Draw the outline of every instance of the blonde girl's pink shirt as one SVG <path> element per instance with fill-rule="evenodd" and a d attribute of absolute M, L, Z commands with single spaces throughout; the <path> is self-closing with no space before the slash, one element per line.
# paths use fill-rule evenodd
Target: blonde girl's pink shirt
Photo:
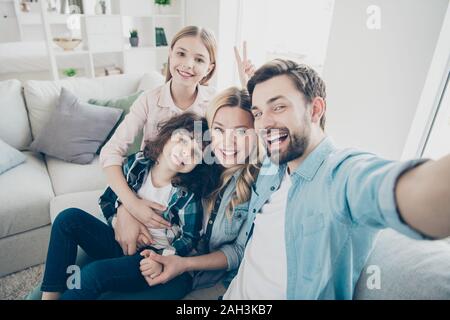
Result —
<path fill-rule="evenodd" d="M 204 116 L 209 102 L 213 97 L 215 93 L 215 89 L 207 86 L 199 85 L 196 99 L 192 105 L 187 109 L 183 110 L 177 107 L 174 102 L 170 90 L 170 86 L 171 80 L 165 84 L 151 91 L 145 92 L 135 101 L 130 110 L 116 130 L 111 138 L 102 149 L 100 155 L 100 162 L 103 167 L 117 165 L 121 166 L 126 156 L 128 148 L 133 142 L 137 134 L 143 129 L 143 140 L 141 144 L 141 149 L 143 149 L 145 141 L 156 136 L 157 132 L 157 126 L 159 122 L 166 120 L 175 115 L 188 111 L 194 112 L 200 115 Z"/>

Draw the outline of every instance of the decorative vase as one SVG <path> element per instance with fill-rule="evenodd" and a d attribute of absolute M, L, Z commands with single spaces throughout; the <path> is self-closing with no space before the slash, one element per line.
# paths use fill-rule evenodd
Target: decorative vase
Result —
<path fill-rule="evenodd" d="M 97 1 L 96 5 L 95 6 L 95 14 L 97 15 L 101 15 L 103 10 L 102 9 L 102 5 L 100 1 Z"/>
<path fill-rule="evenodd" d="M 61 3 L 61 14 L 70 14 L 70 5 L 68 0 L 62 0 Z"/>
<path fill-rule="evenodd" d="M 139 42 L 139 38 L 137 37 L 131 37 L 129 38 L 130 44 L 133 47 L 138 47 Z"/>

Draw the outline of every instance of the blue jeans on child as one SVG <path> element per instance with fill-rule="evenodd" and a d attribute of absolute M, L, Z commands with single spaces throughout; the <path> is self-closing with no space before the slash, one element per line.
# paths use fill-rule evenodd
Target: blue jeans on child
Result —
<path fill-rule="evenodd" d="M 141 260 L 140 251 L 133 255 L 129 256 L 124 255 L 119 243 L 115 240 L 114 230 L 109 226 L 83 210 L 74 208 L 63 210 L 53 222 L 41 291 L 54 292 L 63 292 L 61 299 L 96 299 L 104 293 L 114 291 L 124 292 L 149 291 L 146 295 L 149 299 L 180 299 L 192 290 L 192 277 L 188 274 L 184 274 L 165 284 L 151 287 L 146 282 L 139 269 Z M 74 288 L 68 290 L 66 282 L 73 272 L 69 267 L 75 264 L 78 245 L 82 248 L 93 261 L 82 268 L 79 274 L 79 283 L 76 278 L 73 282 Z"/>

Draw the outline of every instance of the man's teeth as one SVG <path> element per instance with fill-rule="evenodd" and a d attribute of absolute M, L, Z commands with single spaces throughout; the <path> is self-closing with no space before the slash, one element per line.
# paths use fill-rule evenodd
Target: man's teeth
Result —
<path fill-rule="evenodd" d="M 287 137 L 287 134 L 278 134 L 276 135 L 272 135 L 267 138 L 268 141 L 272 143 L 284 138 Z"/>

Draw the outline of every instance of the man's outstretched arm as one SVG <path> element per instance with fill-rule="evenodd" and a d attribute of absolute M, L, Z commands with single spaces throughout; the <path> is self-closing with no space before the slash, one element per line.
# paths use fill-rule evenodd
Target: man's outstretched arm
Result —
<path fill-rule="evenodd" d="M 441 238 L 450 236 L 450 155 L 448 155 L 437 161 L 429 161 L 412 169 L 407 171 L 399 177 L 395 190 L 395 194 L 400 215 L 404 222 L 424 234 L 436 238 Z"/>

